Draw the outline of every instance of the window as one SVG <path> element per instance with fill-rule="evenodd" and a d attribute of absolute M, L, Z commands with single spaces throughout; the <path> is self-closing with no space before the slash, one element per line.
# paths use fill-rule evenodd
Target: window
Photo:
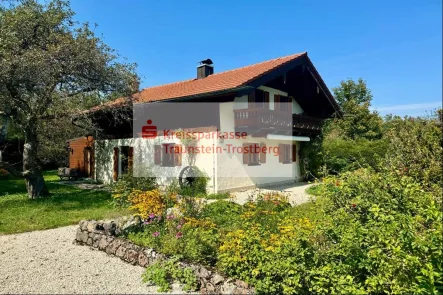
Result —
<path fill-rule="evenodd" d="M 121 174 L 125 174 L 129 172 L 130 169 L 132 169 L 133 163 L 133 147 L 125 146 L 121 146 L 120 149 L 120 170 Z"/>
<path fill-rule="evenodd" d="M 163 144 L 162 147 L 162 157 L 161 155 L 162 162 L 162 166 L 167 167 L 173 167 L 175 166 L 174 159 L 174 150 L 175 144 Z"/>
<path fill-rule="evenodd" d="M 265 149 L 262 148 L 267 146 L 263 144 L 253 143 L 247 143 L 243 144 L 243 164 L 246 164 L 250 166 L 256 166 L 261 164 L 266 163 L 266 156 Z"/>
<path fill-rule="evenodd" d="M 182 152 L 181 146 L 173 143 L 167 143 L 160 145 L 154 145 L 154 164 L 160 166 L 167 167 L 182 166 Z"/>
<path fill-rule="evenodd" d="M 260 90 L 261 89 L 256 89 L 255 91 L 251 92 L 248 96 L 248 108 L 269 108 L 269 92 Z"/>
<path fill-rule="evenodd" d="M 127 174 L 133 167 L 133 147 L 127 146 L 122 146 L 118 147 L 114 147 L 113 156 L 113 180 L 116 181 L 124 174 Z"/>
<path fill-rule="evenodd" d="M 274 110 L 282 111 L 287 112 L 292 112 L 292 98 L 280 95 L 274 95 Z"/>
<path fill-rule="evenodd" d="M 266 144 L 262 143 L 260 145 L 260 164 L 262 164 L 266 163 L 266 155 L 267 151 Z"/>
<path fill-rule="evenodd" d="M 292 144 L 292 146 L 289 144 L 279 144 L 279 162 L 285 164 L 296 162 L 296 144 Z"/>

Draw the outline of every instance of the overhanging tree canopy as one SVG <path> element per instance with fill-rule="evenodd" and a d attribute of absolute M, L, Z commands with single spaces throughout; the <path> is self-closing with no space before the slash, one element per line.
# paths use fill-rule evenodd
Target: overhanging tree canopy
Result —
<path fill-rule="evenodd" d="M 136 64 L 121 62 L 120 56 L 92 32 L 88 24 L 77 24 L 73 18 L 74 14 L 67 1 L 55 0 L 42 4 L 32 0 L 23 0 L 10 4 L 0 3 L 0 113 L 7 117 L 23 131 L 25 139 L 23 162 L 23 172 L 18 173 L 24 176 L 29 196 L 35 198 L 48 194 L 38 163 L 37 154 L 39 148 L 38 135 L 43 122 L 61 117 L 75 115 L 75 104 L 94 93 L 99 96 L 105 96 L 115 92 L 126 96 L 134 91 L 133 87 L 138 78 L 134 71 Z M 0 163 L 0 167 L 6 168 L 18 175 L 7 163 Z"/>

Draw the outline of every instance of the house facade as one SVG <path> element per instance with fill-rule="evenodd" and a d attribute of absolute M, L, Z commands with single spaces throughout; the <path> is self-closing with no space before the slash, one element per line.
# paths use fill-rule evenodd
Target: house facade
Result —
<path fill-rule="evenodd" d="M 176 179 L 184 180 L 190 167 L 196 167 L 209 178 L 207 190 L 212 193 L 237 190 L 293 182 L 301 180 L 299 151 L 301 141 L 307 141 L 321 133 L 321 122 L 339 111 L 338 106 L 305 52 L 268 61 L 253 65 L 216 74 L 211 61 L 206 59 L 197 69 L 197 78 L 189 80 L 145 89 L 130 97 L 131 105 L 116 102 L 92 109 L 90 113 L 105 133 L 94 140 L 94 178 L 105 183 L 116 181 L 125 173 L 133 173 L 135 177 L 155 176 L 164 184 Z M 132 112 L 132 120 L 108 126 L 113 113 L 108 110 L 124 107 Z"/>

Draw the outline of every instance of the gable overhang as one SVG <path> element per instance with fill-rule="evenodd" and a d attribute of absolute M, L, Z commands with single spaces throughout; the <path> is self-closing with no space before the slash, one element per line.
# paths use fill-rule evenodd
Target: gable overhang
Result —
<path fill-rule="evenodd" d="M 342 111 L 338 104 L 326 85 L 324 81 L 307 55 L 307 52 L 301 56 L 291 61 L 280 66 L 275 69 L 264 74 L 257 78 L 247 82 L 247 85 L 251 87 L 250 92 L 260 86 L 264 85 L 273 80 L 286 75 L 290 71 L 298 67 L 303 67 L 315 81 L 320 90 L 327 99 L 329 103 L 339 117 L 342 117 L 343 115 Z"/>

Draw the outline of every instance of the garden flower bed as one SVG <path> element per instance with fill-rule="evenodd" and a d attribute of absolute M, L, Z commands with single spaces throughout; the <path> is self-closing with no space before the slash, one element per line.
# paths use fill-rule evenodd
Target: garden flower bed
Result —
<path fill-rule="evenodd" d="M 431 193 L 425 191 L 411 178 L 396 172 L 377 173 L 363 169 L 337 177 L 325 178 L 320 197 L 314 202 L 292 207 L 282 195 L 261 195 L 243 206 L 223 199 L 207 205 L 195 198 L 178 195 L 174 190 L 133 191 L 126 196 L 129 207 L 140 220 L 137 224 L 121 232 L 121 237 L 140 247 L 147 247 L 172 258 L 170 263 L 159 262 L 148 265 L 143 280 L 158 285 L 160 291 L 167 291 L 173 278 L 180 280 L 192 289 L 205 288 L 205 284 L 197 284 L 190 271 L 176 271 L 178 263 L 202 265 L 232 279 L 242 281 L 255 288 L 256 293 L 306 294 L 311 293 L 354 293 L 365 294 L 394 292 L 407 293 L 435 293 L 442 284 L 440 277 L 442 257 L 441 247 L 441 205 Z"/>

